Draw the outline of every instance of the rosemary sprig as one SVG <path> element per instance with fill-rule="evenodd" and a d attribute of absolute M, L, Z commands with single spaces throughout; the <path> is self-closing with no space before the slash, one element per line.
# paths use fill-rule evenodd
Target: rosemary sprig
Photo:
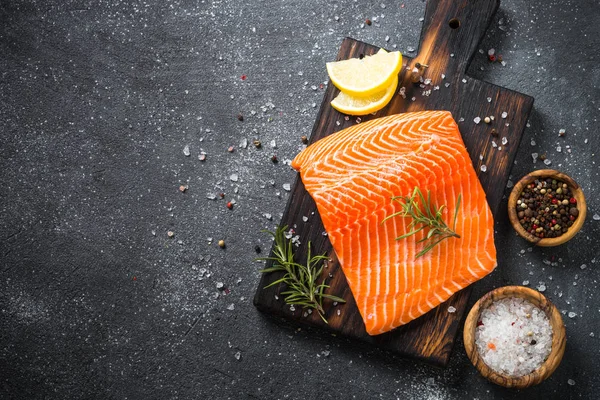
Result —
<path fill-rule="evenodd" d="M 418 187 L 415 187 L 411 196 L 394 196 L 391 201 L 396 201 L 401 204 L 402 210 L 386 217 L 382 223 L 393 217 L 400 216 L 406 218 L 413 218 L 409 226 L 410 231 L 396 238 L 397 241 L 411 236 L 426 228 L 430 228 L 426 236 L 416 243 L 428 242 L 422 250 L 417 254 L 415 258 L 419 258 L 431 250 L 438 244 L 444 240 L 452 237 L 461 238 L 455 231 L 457 217 L 459 208 L 461 201 L 461 195 L 458 196 L 454 214 L 453 226 L 451 229 L 442 218 L 442 212 L 446 206 L 443 205 L 437 209 L 431 202 L 431 193 L 428 189 L 426 198 Z"/>
<path fill-rule="evenodd" d="M 273 250 L 273 257 L 258 258 L 258 260 L 269 260 L 273 261 L 272 267 L 261 270 L 261 272 L 266 273 L 280 271 L 285 273 L 281 278 L 264 287 L 265 289 L 272 286 L 282 283 L 287 285 L 287 290 L 280 293 L 285 296 L 286 305 L 295 305 L 316 310 L 323 321 L 328 324 L 328 322 L 324 315 L 324 311 L 322 303 L 324 298 L 341 303 L 345 303 L 345 300 L 336 296 L 324 293 L 325 289 L 330 288 L 325 282 L 326 278 L 323 278 L 322 282 L 318 285 L 317 280 L 323 271 L 324 263 L 320 267 L 316 266 L 322 261 L 328 258 L 324 255 L 311 256 L 311 245 L 309 241 L 308 246 L 308 251 L 306 265 L 295 262 L 291 239 L 286 238 L 285 233 L 288 228 L 287 226 L 279 227 L 273 232 L 267 230 L 263 231 L 273 236 L 275 243 Z"/>

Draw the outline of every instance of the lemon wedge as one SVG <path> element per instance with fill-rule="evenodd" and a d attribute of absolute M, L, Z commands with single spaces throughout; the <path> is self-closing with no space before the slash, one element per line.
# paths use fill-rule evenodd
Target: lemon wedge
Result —
<path fill-rule="evenodd" d="M 331 102 L 332 107 L 338 111 L 350 115 L 364 115 L 378 111 L 387 105 L 395 93 L 398 83 L 398 77 L 395 75 L 390 85 L 383 90 L 367 97 L 357 97 L 346 93 L 342 91 Z"/>
<path fill-rule="evenodd" d="M 389 53 L 382 49 L 379 52 L 373 55 L 363 57 L 362 59 L 356 58 L 334 62 L 330 62 L 326 64 L 328 75 L 334 85 L 344 93 L 357 97 L 366 97 L 380 93 L 390 87 L 400 71 L 402 64 L 402 56 L 400 52 L 396 51 Z"/>

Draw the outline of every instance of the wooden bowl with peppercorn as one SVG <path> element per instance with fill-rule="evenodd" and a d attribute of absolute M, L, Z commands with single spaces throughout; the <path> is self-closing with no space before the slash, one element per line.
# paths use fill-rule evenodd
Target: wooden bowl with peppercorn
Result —
<path fill-rule="evenodd" d="M 549 377 L 556 369 L 562 360 L 566 345 L 566 332 L 560 312 L 549 300 L 538 291 L 522 286 L 508 286 L 498 288 L 488 293 L 478 300 L 470 311 L 465 321 L 463 335 L 465 350 L 470 360 L 483 377 L 494 383 L 508 388 L 523 389 L 540 383 Z M 499 303 L 516 302 L 516 307 L 524 307 L 523 310 L 505 307 L 504 312 L 508 319 L 503 321 L 500 316 L 490 324 L 490 313 L 501 315 Z M 483 346 L 490 338 L 497 343 L 489 348 L 492 353 L 504 353 L 502 357 L 510 359 L 503 364 L 496 361 L 500 358 L 484 354 L 488 346 Z M 532 331 L 515 338 L 515 332 L 522 328 Z M 487 337 L 481 332 L 487 328 L 488 332 Z M 519 325 L 528 322 L 529 326 Z M 509 373 L 505 370 L 510 369 L 513 373 Z M 538 325 L 533 329 L 531 324 Z M 490 364 L 485 363 L 486 358 Z M 544 323 L 546 328 L 541 327 Z"/>
<path fill-rule="evenodd" d="M 508 212 L 511 223 L 518 234 L 530 242 L 539 246 L 548 247 L 560 245 L 568 241 L 579 231 L 583 224 L 587 213 L 587 207 L 583 192 L 577 183 L 567 175 L 555 170 L 546 169 L 534 171 L 525 176 L 514 186 L 508 201 Z"/>

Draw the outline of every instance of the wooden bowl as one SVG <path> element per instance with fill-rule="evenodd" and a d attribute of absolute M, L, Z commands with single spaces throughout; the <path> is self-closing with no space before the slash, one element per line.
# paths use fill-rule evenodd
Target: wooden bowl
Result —
<path fill-rule="evenodd" d="M 508 211 L 510 222 L 519 235 L 535 245 L 546 247 L 556 246 L 564 243 L 571 239 L 581 228 L 585 220 L 587 211 L 587 207 L 583 191 L 575 181 L 567 175 L 555 170 L 546 169 L 534 171 L 523 177 L 514 187 L 511 192 L 508 202 Z M 525 186 L 532 183 L 538 178 L 552 178 L 566 183 L 577 201 L 577 206 L 579 214 L 572 226 L 568 228 L 567 232 L 555 238 L 538 238 L 525 230 L 519 221 L 516 209 L 518 199 Z"/>
<path fill-rule="evenodd" d="M 556 369 L 560 363 L 564 354 L 566 342 L 566 336 L 564 324 L 560 313 L 555 306 L 536 290 L 521 286 L 506 286 L 491 291 L 478 300 L 469 313 L 465 322 L 463 336 L 466 353 L 473 364 L 483 376 L 492 382 L 505 387 L 520 389 L 539 384 L 551 375 Z M 553 332 L 551 352 L 545 362 L 536 370 L 527 375 L 515 377 L 496 372 L 487 365 L 480 356 L 475 343 L 475 332 L 481 311 L 490 306 L 493 302 L 508 297 L 519 297 L 527 300 L 545 312 L 551 325 Z"/>

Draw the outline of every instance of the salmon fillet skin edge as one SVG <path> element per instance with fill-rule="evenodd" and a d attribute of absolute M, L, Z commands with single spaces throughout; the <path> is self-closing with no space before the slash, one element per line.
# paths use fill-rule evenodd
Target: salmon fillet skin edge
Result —
<path fill-rule="evenodd" d="M 392 115 L 358 124 L 328 136 L 307 147 L 296 156 L 291 165 L 298 171 L 306 189 L 314 200 L 364 322 L 368 334 L 373 335 L 384 333 L 419 317 L 448 299 L 451 295 L 490 273 L 497 266 L 492 214 L 456 123 L 449 111 L 424 111 Z M 394 196 L 411 196 L 415 187 L 431 194 L 431 204 L 438 208 L 444 204 L 443 219 L 451 228 L 459 193 L 462 199 L 459 207 L 455 231 L 461 237 L 444 240 L 423 256 L 415 259 L 426 243 L 416 243 L 429 232 L 427 228 L 408 238 L 395 240 L 408 231 L 411 219 L 397 216 L 382 223 L 385 217 L 401 210 L 401 204 L 390 199 Z"/>

